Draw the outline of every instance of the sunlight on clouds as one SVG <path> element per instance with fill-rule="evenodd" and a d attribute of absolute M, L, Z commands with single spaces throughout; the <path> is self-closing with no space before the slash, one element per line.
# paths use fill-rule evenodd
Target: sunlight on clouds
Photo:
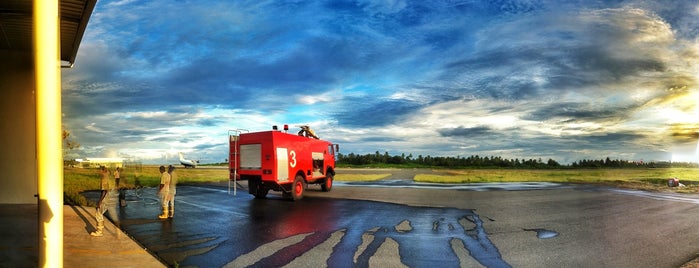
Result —
<path fill-rule="evenodd" d="M 699 93 L 695 92 L 690 92 L 690 93 L 678 95 L 673 98 L 666 101 L 658 106 L 658 114 L 664 118 L 668 124 L 699 124 Z"/>
<path fill-rule="evenodd" d="M 312 95 L 302 95 L 296 96 L 296 98 L 297 102 L 303 104 L 308 105 L 312 105 L 312 104 L 329 102 L 333 100 L 334 100 L 333 95 L 336 95 L 331 92 L 325 92 L 327 93 Z"/>
<path fill-rule="evenodd" d="M 96 123 L 91 123 L 83 128 L 94 132 L 103 133 L 107 133 L 109 132 L 97 126 Z"/>
<path fill-rule="evenodd" d="M 430 97 L 429 96 L 425 96 L 425 93 L 419 90 L 403 90 L 392 93 L 389 97 L 388 95 L 388 99 L 393 100 L 405 100 L 414 102 L 419 103 L 427 103 Z"/>
<path fill-rule="evenodd" d="M 447 128 L 464 127 L 487 126 L 496 129 L 502 129 L 515 128 L 533 124 L 534 122 L 520 119 L 524 112 L 519 106 L 525 106 L 523 102 L 515 102 L 491 100 L 480 100 L 461 100 L 439 103 L 423 109 L 420 115 L 415 116 L 415 120 L 421 124 L 433 127 L 437 126 Z"/>
<path fill-rule="evenodd" d="M 672 149 L 672 161 L 691 162 L 699 162 L 699 92 L 693 92 L 684 96 L 677 101 L 677 105 L 684 109 L 671 109 L 667 108 L 667 114 L 671 135 L 675 142 L 675 144 Z"/>
<path fill-rule="evenodd" d="M 154 149 L 132 148 L 123 148 L 119 150 L 121 155 L 132 157 L 136 160 L 156 160 L 160 159 L 162 160 L 166 159 L 167 155 L 167 151 L 164 149 Z"/>
<path fill-rule="evenodd" d="M 639 102 L 644 102 L 652 97 L 654 94 L 653 90 L 648 88 L 641 88 L 633 91 L 629 96 L 629 97 L 632 101 Z"/>
<path fill-rule="evenodd" d="M 486 125 L 492 127 L 496 129 L 504 129 L 516 127 L 527 124 L 525 121 L 521 120 L 516 116 L 512 115 L 500 114 L 494 114 L 496 115 L 485 116 L 477 118 L 474 121 L 479 125 Z"/>
<path fill-rule="evenodd" d="M 478 148 L 478 146 L 476 145 L 464 145 L 456 147 L 461 150 L 470 150 Z"/>
<path fill-rule="evenodd" d="M 117 150 L 114 148 L 106 148 L 105 152 L 105 156 L 110 158 L 114 158 L 119 157 L 118 150 Z"/>
<path fill-rule="evenodd" d="M 674 146 L 671 150 L 672 154 L 671 155 L 671 161 L 676 162 L 699 162 L 699 142 L 697 142 L 696 145 L 691 145 L 693 144 L 682 146 Z"/>
<path fill-rule="evenodd" d="M 174 137 L 174 135 L 165 134 L 162 134 L 158 135 L 153 135 L 145 137 L 144 136 L 144 141 L 154 141 L 161 140 Z"/>
<path fill-rule="evenodd" d="M 632 33 L 631 43 L 636 44 L 659 43 L 663 43 L 667 44 L 674 41 L 674 34 L 670 25 L 660 18 L 644 10 L 635 8 L 633 9 L 626 9 L 626 12 L 622 13 L 616 13 L 616 16 L 611 17 L 617 24 L 623 27 L 624 32 Z M 608 15 L 601 11 L 601 17 L 605 17 Z"/>
<path fill-rule="evenodd" d="M 689 106 L 694 108 L 690 108 L 690 115 L 693 121 L 689 121 L 687 122 L 695 123 L 699 123 L 699 92 L 695 91 L 696 92 L 693 92 L 687 96 L 687 101 Z M 693 117 L 692 114 L 692 109 L 693 111 Z"/>
<path fill-rule="evenodd" d="M 600 132 L 602 130 L 602 126 L 600 124 L 593 122 L 542 122 L 537 124 L 529 126 L 525 129 L 533 133 L 540 133 L 546 135 L 557 137 L 571 135 L 571 136 L 578 135 L 584 135 L 596 132 Z"/>
<path fill-rule="evenodd" d="M 244 129 L 251 130 L 270 129 L 270 122 L 274 122 L 274 114 L 264 113 L 258 111 L 234 109 L 214 108 L 208 108 L 207 111 L 208 116 L 219 119 L 223 122 L 215 126 L 221 128 L 225 131 L 235 129 Z"/>
<path fill-rule="evenodd" d="M 130 112 L 124 113 L 124 116 L 128 118 L 145 118 L 149 119 L 156 118 L 165 118 L 169 116 L 169 113 L 165 111 L 149 111 L 145 112 Z"/>
<path fill-rule="evenodd" d="M 593 10 L 587 13 L 582 13 L 580 19 L 592 26 L 599 27 L 600 38 L 613 40 L 617 41 L 607 44 L 609 49 L 614 50 L 614 55 L 618 57 L 639 58 L 638 52 L 644 53 L 648 56 L 658 56 L 652 54 L 659 53 L 665 53 L 667 50 L 667 46 L 672 44 L 676 40 L 671 26 L 661 18 L 652 13 L 645 10 L 634 8 L 612 8 L 610 9 Z"/>
<path fill-rule="evenodd" d="M 402 125 L 393 125 L 381 128 L 374 132 L 382 136 L 389 137 L 412 138 L 423 138 L 437 135 L 435 134 L 434 128 L 425 128 L 418 125 L 404 124 Z"/>

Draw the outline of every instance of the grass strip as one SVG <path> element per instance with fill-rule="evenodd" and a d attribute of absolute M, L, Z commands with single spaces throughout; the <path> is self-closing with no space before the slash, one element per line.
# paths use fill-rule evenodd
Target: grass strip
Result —
<path fill-rule="evenodd" d="M 653 191 L 661 191 L 668 190 L 667 183 L 668 178 L 678 178 L 687 187 L 672 188 L 675 192 L 692 193 L 699 192 L 699 170 L 690 168 L 662 168 L 658 169 L 576 169 L 534 170 L 510 169 L 482 169 L 460 170 L 435 170 L 445 174 L 418 174 L 413 178 L 416 182 L 444 183 L 476 183 L 499 182 L 546 182 L 599 184 Z"/>

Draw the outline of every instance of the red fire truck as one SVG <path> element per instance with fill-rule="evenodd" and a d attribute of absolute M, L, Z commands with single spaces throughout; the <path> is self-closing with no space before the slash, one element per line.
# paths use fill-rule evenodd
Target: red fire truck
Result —
<path fill-rule="evenodd" d="M 230 154 L 229 159 L 230 177 L 231 181 L 240 180 L 248 180 L 248 192 L 258 198 L 265 198 L 269 190 L 282 191 L 283 196 L 296 200 L 302 199 L 308 184 L 320 184 L 323 191 L 331 191 L 335 172 L 335 154 L 339 149 L 339 145 L 318 139 L 312 131 L 305 125 L 298 134 L 287 133 L 289 127 L 285 124 L 284 131 L 276 130 L 276 126 L 270 131 L 246 133 L 238 130 L 229 132 L 229 142 Z"/>

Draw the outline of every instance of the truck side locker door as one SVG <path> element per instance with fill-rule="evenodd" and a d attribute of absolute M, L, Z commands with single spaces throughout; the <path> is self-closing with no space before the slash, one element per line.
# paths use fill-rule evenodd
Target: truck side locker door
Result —
<path fill-rule="evenodd" d="M 277 166 L 276 165 L 277 172 L 277 181 L 288 181 L 289 177 L 289 163 L 288 152 L 287 148 L 276 148 L 276 152 Z"/>

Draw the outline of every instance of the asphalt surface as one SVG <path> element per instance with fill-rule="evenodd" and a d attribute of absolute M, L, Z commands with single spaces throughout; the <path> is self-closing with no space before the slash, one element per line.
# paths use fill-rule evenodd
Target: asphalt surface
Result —
<path fill-rule="evenodd" d="M 185 267 L 273 267 L 346 266 L 475 267 L 677 267 L 696 257 L 699 248 L 699 235 L 695 224 L 699 218 L 699 196 L 656 194 L 589 186 L 553 184 L 506 184 L 490 187 L 423 185 L 413 183 L 410 178 L 394 177 L 380 183 L 336 183 L 332 192 L 322 192 L 318 186 L 311 186 L 303 200 L 291 202 L 271 192 L 266 199 L 255 199 L 240 188 L 235 197 L 226 186 L 178 186 L 175 217 L 170 220 L 157 220 L 160 208 L 155 198 L 155 189 L 147 188 L 137 194 L 131 190 L 128 196 L 129 206 L 119 209 L 118 218 L 122 229 L 167 265 Z"/>
<path fill-rule="evenodd" d="M 149 252 L 109 221 L 105 221 L 104 235 L 100 237 L 93 237 L 89 233 L 95 230 L 96 223 L 94 215 L 95 207 L 87 207 L 64 205 L 63 210 L 64 217 L 63 236 L 63 267 L 83 267 L 87 268 L 96 267 L 166 267 Z M 0 204 L 0 267 L 29 267 L 60 266 L 60 263 L 40 263 L 39 229 L 43 225 L 38 222 L 38 205 L 26 204 Z M 55 261 L 54 257 L 48 260 Z"/>

